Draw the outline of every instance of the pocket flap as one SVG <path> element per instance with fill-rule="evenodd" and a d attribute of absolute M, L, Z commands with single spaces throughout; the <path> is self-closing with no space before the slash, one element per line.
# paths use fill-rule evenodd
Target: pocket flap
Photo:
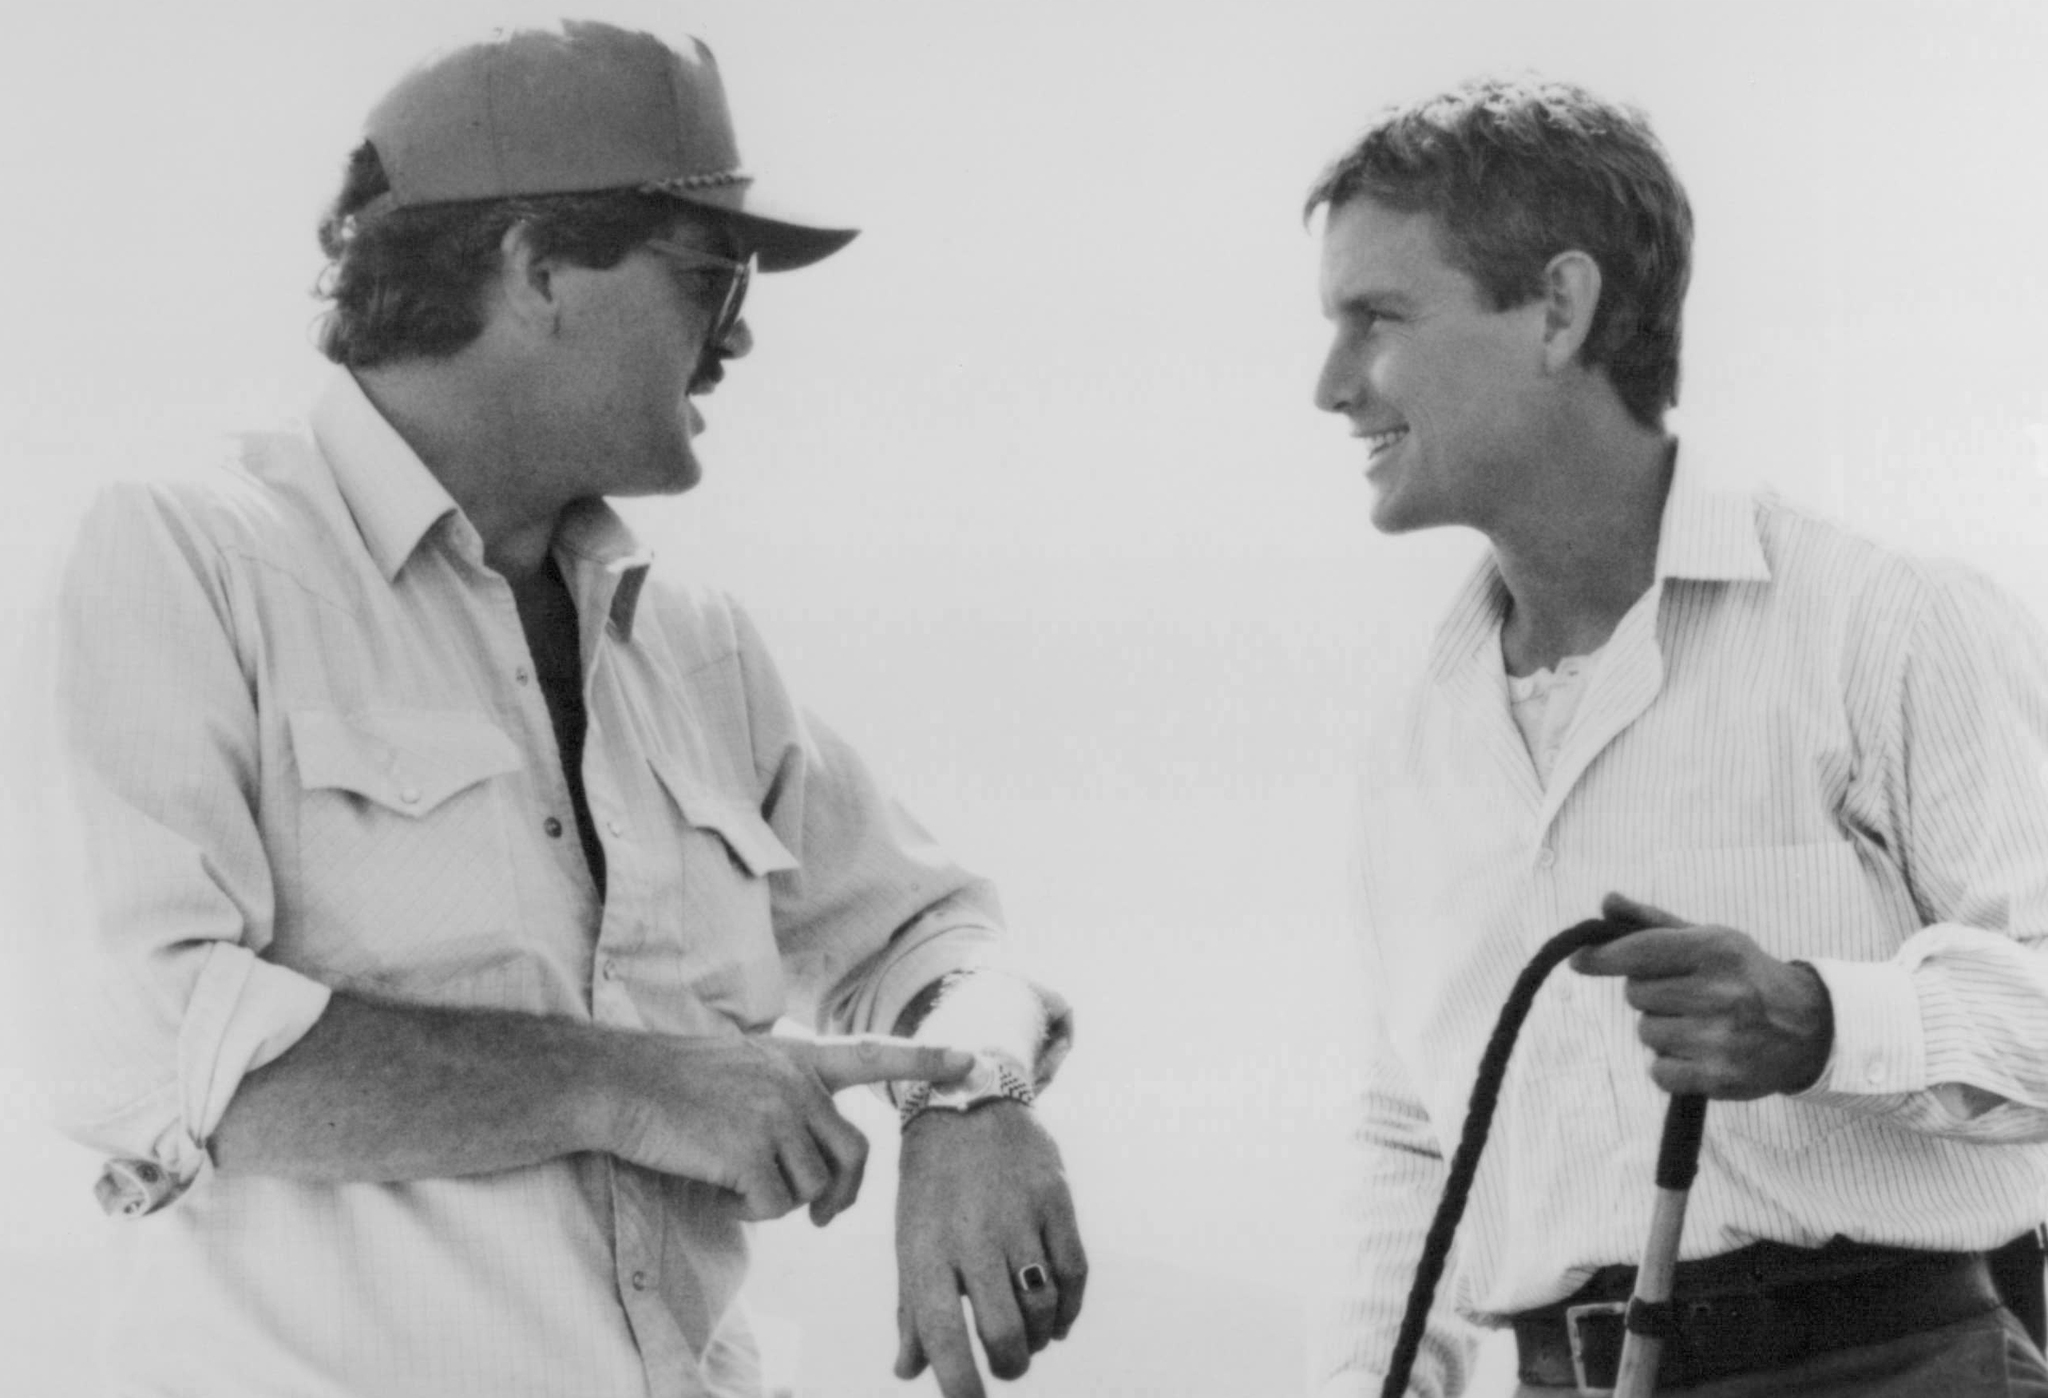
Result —
<path fill-rule="evenodd" d="M 666 755 L 650 755 L 650 764 L 689 825 L 716 833 L 746 872 L 756 877 L 799 867 L 798 862 L 755 807 L 742 798 L 721 793 L 695 777 Z"/>
<path fill-rule="evenodd" d="M 490 777 L 520 769 L 524 763 L 516 744 L 490 720 L 472 712 L 387 708 L 346 714 L 323 710 L 297 710 L 287 716 L 302 788 L 352 792 L 401 815 L 419 818 L 454 795 Z"/>

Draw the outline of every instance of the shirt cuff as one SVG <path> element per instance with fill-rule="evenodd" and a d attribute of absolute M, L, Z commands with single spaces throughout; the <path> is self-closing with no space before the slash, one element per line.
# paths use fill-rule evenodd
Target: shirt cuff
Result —
<path fill-rule="evenodd" d="M 991 1051 L 1012 1060 L 1030 1075 L 1033 1092 L 1041 1091 L 1052 1081 L 1072 1042 L 1072 1010 L 1062 996 L 1006 969 L 984 966 L 947 989 L 911 1035 L 916 1041 L 942 1044 L 978 1052 Z"/>
<path fill-rule="evenodd" d="M 176 1115 L 155 1137 L 148 1162 L 117 1161 L 101 1179 L 100 1200 L 107 1213 L 136 1216 L 167 1205 L 212 1170 L 208 1144 L 244 1075 L 280 1057 L 310 1029 L 327 1007 L 332 991 L 325 985 L 263 959 L 244 946 L 222 942 L 208 946 L 179 1030 Z M 133 1192 L 137 1181 L 149 1185 L 153 1172 L 135 1167 L 154 1163 L 159 1172 L 153 1189 L 138 1201 Z"/>
<path fill-rule="evenodd" d="M 1821 978 L 1830 998 L 1835 1036 L 1828 1061 L 1817 1081 L 1795 1097 L 1827 1092 L 1855 1095 L 1887 1095 L 1921 1091 L 1926 1085 L 1926 1051 L 1919 1002 L 1910 971 L 1895 962 L 1865 962 L 1816 958 L 1807 962 Z"/>

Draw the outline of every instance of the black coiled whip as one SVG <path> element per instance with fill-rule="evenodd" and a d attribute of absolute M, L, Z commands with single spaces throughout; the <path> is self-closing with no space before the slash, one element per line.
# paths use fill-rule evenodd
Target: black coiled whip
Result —
<path fill-rule="evenodd" d="M 1587 919 L 1553 936 L 1525 965 L 1505 1002 L 1480 1060 L 1459 1145 L 1453 1155 L 1443 1193 L 1427 1233 L 1384 1384 L 1381 1398 L 1403 1398 L 1434 1299 L 1485 1145 L 1514 1042 L 1545 979 L 1558 964 L 1583 948 L 1605 944 L 1638 929 L 1599 919 Z M 1689 1094 L 1674 1097 L 1667 1111 L 1657 1167 L 1658 1208 L 1627 1324 L 1628 1332 L 1615 1394 L 1652 1393 L 1661 1342 L 1668 1330 L 1669 1280 L 1687 1191 L 1695 1173 L 1704 1124 L 1706 1098 Z"/>

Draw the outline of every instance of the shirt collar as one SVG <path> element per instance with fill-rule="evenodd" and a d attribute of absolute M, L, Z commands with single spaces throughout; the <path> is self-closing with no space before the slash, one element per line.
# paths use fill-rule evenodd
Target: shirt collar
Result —
<path fill-rule="evenodd" d="M 312 432 L 371 554 L 387 583 L 394 580 L 430 530 L 445 517 L 460 516 L 460 507 L 405 440 L 371 402 L 351 372 L 337 370 L 310 412 Z M 623 637 L 628 638 L 651 557 L 612 508 L 599 498 L 574 503 L 565 512 L 556 537 L 556 548 L 573 562 L 602 570 L 610 596 L 608 615 Z"/>
<path fill-rule="evenodd" d="M 1678 453 L 1661 517 L 1653 587 L 1669 579 L 1709 581 L 1767 581 L 1772 576 L 1763 548 L 1755 497 L 1749 493 L 1708 488 L 1685 464 L 1683 453 Z M 1452 602 L 1431 650 L 1431 672 L 1441 677 L 1462 658 L 1476 653 L 1482 644 L 1490 645 L 1507 610 L 1509 594 L 1490 549 Z"/>
<path fill-rule="evenodd" d="M 1768 581 L 1772 575 L 1764 551 L 1755 496 L 1748 492 L 1710 489 L 1688 470 L 1680 452 L 1661 522 L 1655 576 L 1659 582 L 1667 578 L 1709 581 Z"/>
<path fill-rule="evenodd" d="M 643 546 L 613 508 L 602 499 L 592 498 L 573 502 L 564 513 L 555 537 L 556 551 L 580 574 L 585 568 L 598 570 L 602 587 L 609 591 L 608 614 L 621 639 L 629 640 L 637 604 L 652 561 L 652 553 Z M 583 593 L 572 575 L 571 588 L 580 598 Z"/>
<path fill-rule="evenodd" d="M 353 375 L 344 370 L 335 372 L 311 410 L 312 433 L 371 554 L 387 582 L 394 580 L 430 528 L 459 507 L 412 449 L 370 401 Z"/>

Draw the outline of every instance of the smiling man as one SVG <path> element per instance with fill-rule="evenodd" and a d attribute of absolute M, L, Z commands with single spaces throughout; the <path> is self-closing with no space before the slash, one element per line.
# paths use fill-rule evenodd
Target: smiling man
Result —
<path fill-rule="evenodd" d="M 1427 1334 L 1410 1392 L 1454 1395 L 1466 1384 L 1476 1323 L 1514 1328 L 1524 1394 L 1611 1385 L 1623 1301 L 1647 1230 L 1665 1091 L 1716 1097 L 1685 1233 L 1660 1393 L 1955 1395 L 2048 1393 L 2042 1357 L 1994 1290 L 1984 1254 L 2041 1222 L 2048 1160 L 2048 647 L 2033 622 L 1973 574 L 1892 554 L 1772 499 L 1711 491 L 1663 424 L 1676 395 L 1692 221 L 1686 197 L 1642 117 L 1566 84 L 1482 81 L 1384 116 L 1315 184 L 1307 208 L 1324 212 L 1321 300 L 1335 333 L 1314 396 L 1362 441 L 1375 525 L 1388 532 L 1464 525 L 1492 546 L 1438 630 L 1425 672 L 1374 729 L 1362 779 L 1365 925 L 1377 1041 L 1351 1139 L 1345 1283 L 1328 1317 L 1324 1393 L 1378 1393 L 1486 1037 L 1519 969 L 1550 934 L 1597 911 L 1635 930 L 1551 979 L 1522 1031 L 1452 1271 Z"/>
<path fill-rule="evenodd" d="M 103 1350 L 115 1391 L 167 1395 L 758 1395 L 760 1366 L 740 1305 L 748 1223 L 805 1207 L 821 1226 L 856 1200 L 868 1147 L 830 1095 L 854 1083 L 885 1084 L 901 1115 L 899 1374 L 933 1367 L 948 1398 L 981 1394 L 962 1298 L 996 1375 L 1014 1378 L 1080 1311 L 1086 1266 L 1056 1147 L 1030 1111 L 1070 1036 L 1063 1002 L 997 965 L 993 891 L 948 859 L 830 730 L 795 707 L 751 623 L 728 596 L 665 581 L 602 497 L 676 493 L 699 483 L 700 401 L 752 342 L 741 308 L 751 275 L 813 264 L 854 236 L 780 212 L 740 165 L 719 74 L 708 50 L 600 24 L 500 33 L 422 64 L 375 108 L 323 227 L 326 354 L 340 366 L 302 431 L 252 435 L 212 479 L 117 487 L 86 521 L 65 583 L 61 680 L 80 799 L 92 844 L 99 980 L 82 1012 L 66 1117 L 73 1135 L 110 1156 L 100 1198 L 132 1223 L 130 1275 Z M 788 1013 L 842 1037 L 813 1040 L 769 1032 Z"/>

